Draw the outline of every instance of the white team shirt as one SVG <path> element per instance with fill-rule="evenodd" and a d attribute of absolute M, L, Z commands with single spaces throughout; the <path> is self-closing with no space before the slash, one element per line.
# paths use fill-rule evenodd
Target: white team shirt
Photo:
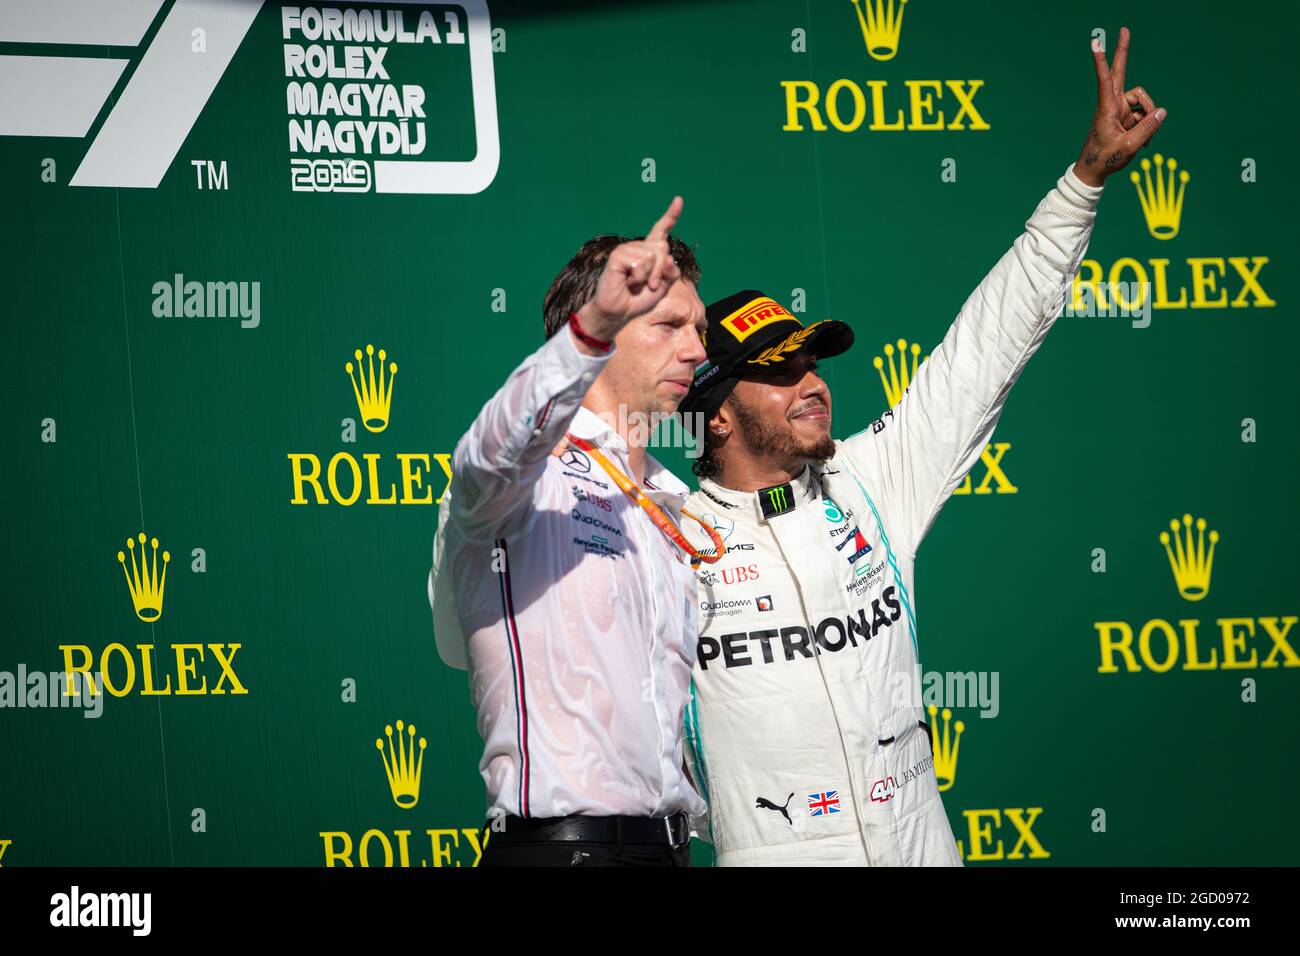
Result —
<path fill-rule="evenodd" d="M 550 453 L 568 431 L 591 442 L 628 475 L 627 444 L 604 420 L 579 404 L 609 357 L 583 355 L 566 327 L 525 360 L 484 408 L 455 448 L 451 489 L 442 500 L 428 585 L 437 645 L 444 662 L 467 670 L 485 749 L 480 764 L 490 809 L 533 818 L 572 814 L 664 816 L 677 811 L 699 814 L 706 808 L 683 768 L 682 729 L 697 641 L 694 576 L 686 555 L 665 536 L 589 455 L 571 448 L 560 458 Z M 688 487 L 647 454 L 643 491 L 677 523 Z"/>

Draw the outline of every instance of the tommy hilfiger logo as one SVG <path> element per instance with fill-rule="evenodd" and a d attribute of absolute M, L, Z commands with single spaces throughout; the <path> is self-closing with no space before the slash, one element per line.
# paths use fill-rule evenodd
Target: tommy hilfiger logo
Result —
<path fill-rule="evenodd" d="M 860 530 L 860 526 L 854 526 L 835 546 L 837 551 L 843 552 L 849 550 L 847 559 L 850 564 L 854 564 L 860 558 L 870 552 L 871 547 Z M 847 547 L 852 542 L 852 549 Z"/>

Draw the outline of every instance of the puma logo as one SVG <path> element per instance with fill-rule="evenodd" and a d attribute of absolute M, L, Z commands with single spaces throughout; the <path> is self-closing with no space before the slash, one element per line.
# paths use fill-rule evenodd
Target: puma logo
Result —
<path fill-rule="evenodd" d="M 766 809 L 779 812 L 786 820 L 788 824 L 793 825 L 787 810 L 789 804 L 794 795 L 792 791 L 783 805 L 777 805 L 761 796 L 756 798 L 756 808 Z"/>

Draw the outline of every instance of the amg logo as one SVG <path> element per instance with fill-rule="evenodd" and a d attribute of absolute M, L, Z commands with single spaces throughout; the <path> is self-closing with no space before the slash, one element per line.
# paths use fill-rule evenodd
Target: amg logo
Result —
<path fill-rule="evenodd" d="M 748 641 L 758 642 L 763 663 L 772 664 L 776 658 L 772 643 L 779 640 L 780 654 L 787 661 L 793 661 L 796 656 L 812 659 L 815 646 L 825 651 L 836 652 L 851 644 L 855 649 L 858 645 L 857 636 L 869 641 L 882 627 L 889 626 L 901 617 L 901 607 L 895 596 L 895 588 L 889 586 L 871 604 L 872 618 L 868 620 L 865 607 L 844 618 L 832 617 L 824 619 L 815 626 L 811 635 L 805 626 L 795 625 L 722 635 L 716 638 L 701 634 L 697 656 L 702 670 L 708 670 L 710 662 L 722 657 L 726 669 L 755 664 Z M 881 607 L 882 602 L 891 613 L 887 615 Z"/>

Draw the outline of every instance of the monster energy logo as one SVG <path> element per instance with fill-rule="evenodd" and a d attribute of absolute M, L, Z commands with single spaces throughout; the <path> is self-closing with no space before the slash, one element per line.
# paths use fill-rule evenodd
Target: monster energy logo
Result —
<path fill-rule="evenodd" d="M 761 489 L 759 493 L 763 513 L 765 517 L 772 517 L 785 513 L 791 509 L 792 487 L 787 483 L 782 485 Z"/>

